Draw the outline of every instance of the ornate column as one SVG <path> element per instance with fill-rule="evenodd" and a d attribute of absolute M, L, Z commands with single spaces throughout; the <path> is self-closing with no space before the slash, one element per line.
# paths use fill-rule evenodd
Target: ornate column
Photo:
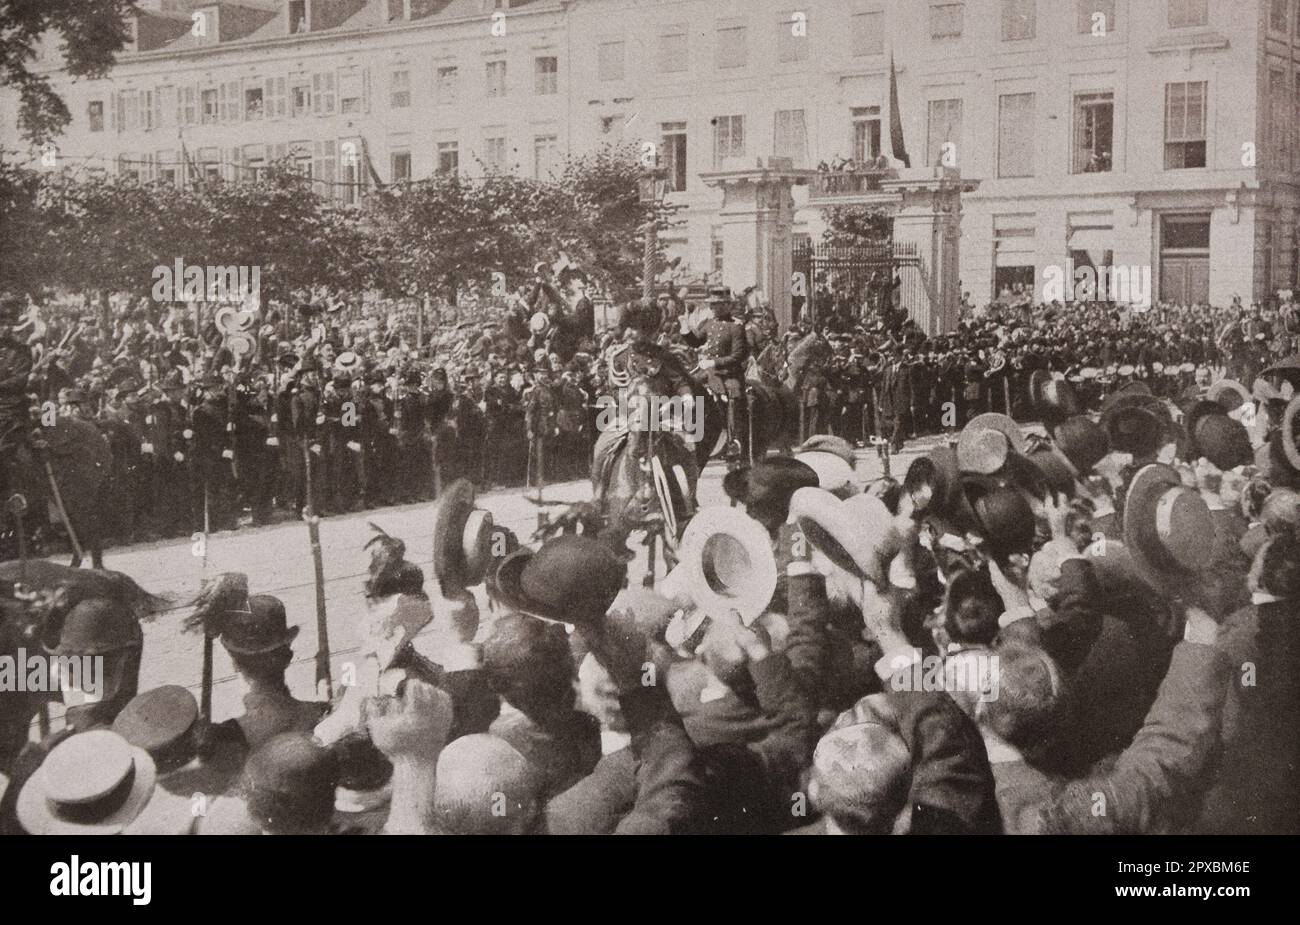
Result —
<path fill-rule="evenodd" d="M 723 265 L 723 283 L 737 293 L 756 284 L 768 299 L 779 325 L 784 329 L 791 324 L 792 229 L 794 209 L 792 187 L 809 182 L 817 172 L 793 169 L 790 159 L 767 158 L 754 167 L 746 167 L 702 174 L 701 178 L 707 185 L 722 189 L 723 203 L 719 215 L 722 225 Z"/>

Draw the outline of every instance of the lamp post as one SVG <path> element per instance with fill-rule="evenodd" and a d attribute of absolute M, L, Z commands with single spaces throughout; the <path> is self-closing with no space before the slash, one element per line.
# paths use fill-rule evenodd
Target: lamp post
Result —
<path fill-rule="evenodd" d="M 645 244 L 643 258 L 643 278 L 642 295 L 644 300 L 654 300 L 655 271 L 657 246 L 657 221 L 660 207 L 666 192 L 667 169 L 659 165 L 657 155 L 654 165 L 644 167 L 638 182 L 638 197 L 641 204 L 648 207 L 649 216 L 644 226 L 645 236 Z"/>

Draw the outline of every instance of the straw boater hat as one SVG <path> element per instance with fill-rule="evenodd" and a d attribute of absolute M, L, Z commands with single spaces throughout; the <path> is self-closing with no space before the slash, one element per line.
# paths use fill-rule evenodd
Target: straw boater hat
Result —
<path fill-rule="evenodd" d="M 364 364 L 360 356 L 352 351 L 345 351 L 336 357 L 333 370 L 335 377 L 358 378 L 362 372 Z"/>
<path fill-rule="evenodd" d="M 529 322 L 529 327 L 533 334 L 543 334 L 550 328 L 550 319 L 545 313 L 539 311 L 532 315 Z"/>
<path fill-rule="evenodd" d="M 432 567 L 435 578 L 463 587 L 471 587 L 481 582 L 487 572 L 491 555 L 493 521 L 490 512 L 475 508 L 475 488 L 470 480 L 462 478 L 445 487 L 441 496 L 436 500 L 433 512 L 433 554 Z"/>
<path fill-rule="evenodd" d="M 795 459 L 807 465 L 817 473 L 819 486 L 830 491 L 842 489 L 853 481 L 855 456 L 852 447 L 842 438 L 829 435 L 813 435 L 793 453 Z"/>
<path fill-rule="evenodd" d="M 830 559 L 833 564 L 859 579 L 868 578 L 881 587 L 887 587 L 889 562 L 899 550 L 900 542 L 888 509 L 880 499 L 869 495 L 860 494 L 843 501 L 821 488 L 805 488 L 797 491 L 791 499 L 790 516 L 810 546 Z"/>
<path fill-rule="evenodd" d="M 1129 487 L 1124 506 L 1124 546 L 1128 550 L 1135 571 L 1152 588 L 1164 594 L 1177 595 L 1199 582 L 1200 574 L 1209 563 L 1213 550 L 1208 538 L 1214 535 L 1214 523 L 1208 507 L 1197 490 L 1184 485 L 1178 471 L 1164 464 L 1151 464 L 1139 470 Z"/>
<path fill-rule="evenodd" d="M 736 508 L 723 506 L 701 508 L 688 524 L 680 546 L 680 560 L 686 570 L 685 581 L 694 602 L 703 613 L 716 618 L 724 617 L 731 609 L 737 611 L 745 625 L 749 625 L 768 608 L 776 589 L 778 576 L 771 540 L 766 529 L 756 520 Z"/>
<path fill-rule="evenodd" d="M 963 471 L 986 475 L 996 472 L 1002 468 L 1011 453 L 1023 454 L 1025 450 L 1025 439 L 1018 425 L 1008 415 L 996 413 L 986 413 L 977 416 L 968 423 L 959 436 L 957 446 L 957 455 L 959 466 Z"/>
<path fill-rule="evenodd" d="M 1297 422 L 1300 418 L 1300 396 L 1295 396 L 1288 404 L 1284 414 L 1281 429 L 1280 439 L 1285 457 L 1293 468 L 1300 470 L 1300 447 L 1297 447 Z"/>
<path fill-rule="evenodd" d="M 1254 399 L 1250 390 L 1237 380 L 1229 379 L 1222 379 L 1212 384 L 1207 391 L 1205 396 L 1208 401 L 1217 402 L 1230 412 L 1248 403 L 1252 403 Z"/>
<path fill-rule="evenodd" d="M 119 733 L 102 729 L 76 734 L 56 745 L 19 793 L 16 809 L 17 817 L 24 830 L 31 834 L 50 835 L 117 835 L 142 811 L 154 792 L 157 774 L 154 762 L 143 748 L 132 746 Z"/>

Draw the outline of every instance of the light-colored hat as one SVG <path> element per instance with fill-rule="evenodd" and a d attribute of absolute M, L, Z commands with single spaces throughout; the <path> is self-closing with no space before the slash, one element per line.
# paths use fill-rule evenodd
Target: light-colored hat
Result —
<path fill-rule="evenodd" d="M 790 521 L 798 526 L 800 532 L 810 545 L 829 559 L 838 567 L 858 578 L 868 578 L 882 587 L 886 586 L 889 562 L 898 550 L 900 544 L 889 510 L 879 498 L 864 494 L 856 495 L 844 501 L 821 488 L 804 488 L 795 492 L 790 502 Z"/>
<path fill-rule="evenodd" d="M 761 524 L 738 509 L 726 506 L 711 506 L 700 509 L 687 526 L 680 545 L 679 559 L 686 570 L 685 581 L 689 594 L 699 609 L 709 616 L 721 617 L 731 610 L 737 611 L 745 625 L 749 625 L 768 608 L 776 589 L 778 574 L 770 537 Z"/>
<path fill-rule="evenodd" d="M 55 746 L 19 794 L 16 810 L 20 824 L 29 834 L 52 835 L 118 835 L 144 808 L 153 794 L 157 775 L 155 763 L 144 749 L 132 746 L 120 735 L 109 730 L 93 730 L 74 735 Z"/>

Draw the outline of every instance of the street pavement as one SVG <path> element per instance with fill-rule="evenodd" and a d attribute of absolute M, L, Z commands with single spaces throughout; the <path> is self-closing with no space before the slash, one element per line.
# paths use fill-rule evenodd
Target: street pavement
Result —
<path fill-rule="evenodd" d="M 290 689 L 299 699 L 313 699 L 317 635 L 313 567 L 307 526 L 301 520 L 215 533 L 208 538 L 205 560 L 201 543 L 177 540 L 115 548 L 106 553 L 105 567 L 127 573 L 149 592 L 169 595 L 177 605 L 145 624 L 140 690 L 177 683 L 198 693 L 201 673 L 201 636 L 183 631 L 182 622 L 205 577 L 229 571 L 247 573 L 251 592 L 272 594 L 284 600 L 290 623 L 300 627 L 287 677 Z M 320 527 L 332 675 L 337 685 L 344 665 L 357 657 L 369 553 L 363 547 L 371 537 L 370 522 L 407 542 L 407 558 L 424 568 L 426 583 L 431 580 L 432 502 L 376 509 L 321 520 Z M 509 527 L 527 544 L 538 525 L 537 489 L 517 489 L 481 493 L 478 506 L 491 512 L 496 523 Z M 219 643 L 214 650 L 213 718 L 218 721 L 242 713 L 243 686 Z M 728 504 L 721 487 L 726 465 L 716 461 L 707 467 L 698 485 L 700 505 Z M 900 479 L 912 460 L 947 439 L 942 436 L 913 441 L 890 461 L 892 475 Z M 545 486 L 544 500 L 573 502 L 591 499 L 590 483 L 574 481 Z M 858 450 L 857 474 L 864 484 L 883 476 L 883 464 L 874 449 Z M 488 634 L 492 615 L 481 585 L 475 589 L 481 613 L 480 640 Z M 633 538 L 638 554 L 629 571 L 631 583 L 639 583 L 647 568 L 644 547 Z"/>

